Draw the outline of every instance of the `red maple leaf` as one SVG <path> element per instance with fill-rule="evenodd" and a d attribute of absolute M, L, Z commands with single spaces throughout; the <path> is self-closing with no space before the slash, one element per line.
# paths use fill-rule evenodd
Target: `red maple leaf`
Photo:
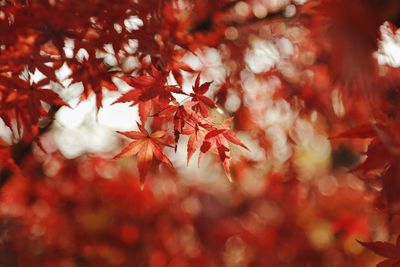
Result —
<path fill-rule="evenodd" d="M 382 193 L 387 203 L 386 203 L 390 214 L 398 213 L 400 200 L 399 192 L 400 188 L 400 183 L 398 178 L 400 173 L 399 163 L 400 147 L 400 143 L 398 135 L 399 129 L 398 122 L 391 120 L 387 120 L 385 124 L 364 124 L 350 129 L 336 136 L 338 138 L 342 137 L 357 138 L 372 138 L 367 150 L 364 154 L 367 158 L 352 170 L 359 171 L 365 175 L 369 173 L 379 171 L 379 175 L 374 175 L 382 184 Z"/>
<path fill-rule="evenodd" d="M 94 52 L 89 54 L 89 58 L 78 62 L 75 60 L 71 60 L 71 64 L 70 66 L 73 72 L 72 77 L 75 82 L 82 82 L 84 89 L 81 99 L 84 100 L 93 92 L 96 96 L 96 104 L 97 108 L 102 107 L 102 102 L 103 96 L 102 89 L 105 88 L 110 91 L 114 91 L 118 90 L 117 86 L 113 83 L 112 78 L 116 72 L 110 68 L 112 67 L 107 66 L 102 58 L 96 58 Z"/>
<path fill-rule="evenodd" d="M 231 123 L 231 119 L 228 119 L 223 123 L 221 127 L 217 127 L 209 125 L 199 124 L 206 129 L 210 129 L 208 133 L 205 135 L 203 143 L 201 147 L 200 146 L 200 151 L 199 162 L 204 154 L 211 149 L 215 150 L 219 156 L 222 162 L 224 170 L 229 180 L 232 181 L 230 170 L 230 161 L 229 163 L 230 155 L 229 142 L 242 147 L 248 150 L 248 149 L 240 140 L 235 133 L 227 128 Z"/>
<path fill-rule="evenodd" d="M 194 93 L 190 94 L 191 98 L 192 96 L 192 101 L 197 102 L 197 103 L 198 104 L 193 107 L 195 110 L 201 111 L 199 112 L 205 117 L 209 116 L 208 115 L 207 107 L 211 108 L 215 108 L 216 106 L 214 102 L 208 97 L 204 95 L 208 90 L 212 82 L 207 82 L 200 85 L 200 75 L 199 73 L 195 81 L 195 85 L 192 88 L 194 92 Z"/>
<path fill-rule="evenodd" d="M 0 113 L 1 118 L 5 121 L 6 125 L 11 128 L 11 119 L 14 114 L 18 127 L 18 131 L 21 132 L 22 128 L 30 129 L 38 124 L 39 118 L 43 116 L 48 116 L 48 112 L 43 107 L 41 101 L 53 106 L 60 106 L 64 105 L 69 106 L 59 96 L 58 94 L 49 89 L 43 89 L 43 87 L 49 84 L 49 80 L 47 78 L 35 83 L 36 82 L 30 82 L 28 76 L 26 80 L 19 77 L 14 77 L 0 76 L 0 92 L 2 87 L 7 88 L 2 94 L 0 100 L 1 104 Z"/>
<path fill-rule="evenodd" d="M 174 50 L 171 57 L 170 70 L 172 73 L 175 79 L 180 86 L 182 86 L 183 82 L 182 71 L 193 73 L 194 71 L 191 67 L 181 60 L 184 54 L 181 52 L 180 54 L 178 51 Z"/>
<path fill-rule="evenodd" d="M 153 161 L 154 157 L 161 162 L 163 162 L 172 168 L 172 164 L 166 155 L 162 152 L 162 146 L 171 146 L 171 140 L 167 134 L 163 131 L 156 131 L 150 134 L 147 131 L 141 124 L 137 123 L 140 131 L 118 132 L 122 135 L 135 140 L 127 146 L 118 154 L 113 159 L 122 158 L 137 155 L 137 165 L 139 172 L 142 186 Z"/>
<path fill-rule="evenodd" d="M 191 158 L 198 147 L 204 140 L 204 138 L 207 132 L 204 128 L 200 127 L 198 123 L 189 123 L 191 122 L 187 123 L 187 127 L 182 131 L 182 134 L 189 135 L 189 138 L 187 146 L 187 164 L 188 164 Z"/>
<path fill-rule="evenodd" d="M 152 66 L 151 74 L 147 75 L 143 75 L 139 77 L 122 77 L 120 78 L 134 88 L 121 96 L 112 104 L 121 103 L 132 102 L 131 106 L 139 104 L 140 116 L 143 124 L 154 109 L 154 107 L 157 103 L 164 103 L 165 106 L 171 101 L 176 100 L 171 93 L 178 93 L 183 94 L 183 93 L 180 87 L 167 85 L 167 78 L 165 73 L 159 72 L 156 68 Z"/>
<path fill-rule="evenodd" d="M 361 244 L 368 249 L 379 255 L 388 258 L 377 265 L 377 267 L 394 267 L 399 266 L 400 262 L 400 235 L 397 239 L 396 244 L 392 244 L 387 242 L 365 242 L 357 241 Z"/>
<path fill-rule="evenodd" d="M 153 116 L 163 117 L 167 118 L 169 121 L 173 121 L 174 127 L 175 143 L 177 143 L 181 134 L 185 134 L 188 135 L 192 132 L 189 133 L 190 125 L 188 129 L 184 129 L 187 122 L 191 125 L 196 125 L 200 120 L 200 118 L 195 112 L 192 108 L 196 103 L 191 101 L 181 104 L 180 105 L 177 101 L 173 101 L 173 103 L 167 106 L 162 110 Z"/>

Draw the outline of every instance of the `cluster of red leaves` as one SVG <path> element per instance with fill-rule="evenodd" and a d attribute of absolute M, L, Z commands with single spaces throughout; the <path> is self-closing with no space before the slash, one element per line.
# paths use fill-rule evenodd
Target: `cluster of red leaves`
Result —
<path fill-rule="evenodd" d="M 0 59 L 0 117 L 11 130 L 17 129 L 18 137 L 24 136 L 28 140 L 35 138 L 40 134 L 39 123 L 41 118 L 51 115 L 43 102 L 53 107 L 67 105 L 54 91 L 42 89 L 61 82 L 56 74 L 60 67 L 66 64 L 71 70 L 72 83 L 81 83 L 84 89 L 81 95 L 82 100 L 95 93 L 97 107 L 101 109 L 104 89 L 112 91 L 118 90 L 112 78 L 120 78 L 133 88 L 118 99 L 114 103 L 132 102 L 132 105 L 138 105 L 142 125 L 146 124 L 150 115 L 157 117 L 160 113 L 166 122 L 173 121 L 174 127 L 175 143 L 184 131 L 192 136 L 188 149 L 188 160 L 200 143 L 202 154 L 213 148 L 217 150 L 229 178 L 229 147 L 226 140 L 238 145 L 244 146 L 226 126 L 216 126 L 208 117 L 208 108 L 216 108 L 215 103 L 205 95 L 211 83 L 200 84 L 200 75 L 198 75 L 193 89 L 194 93 L 188 95 L 189 100 L 182 105 L 177 102 L 173 94 L 185 94 L 182 90 L 182 71 L 193 72 L 191 68 L 179 60 L 183 55 L 182 48 L 192 51 L 199 43 L 184 35 L 190 28 L 204 19 L 201 14 L 192 17 L 181 14 L 176 1 L 148 1 L 139 3 L 127 0 L 111 5 L 105 1 L 98 0 L 82 3 L 71 1 L 42 1 L 24 3 L 9 1 L 0 4 L 1 12 L 0 31 L 9 33 L 0 37 L 1 52 Z M 140 128 L 143 138 L 137 133 L 125 133 L 129 137 L 138 140 L 122 151 L 116 158 L 137 154 L 139 174 L 143 180 L 149 170 L 153 155 L 159 160 L 173 166 L 163 153 L 160 141 L 156 146 L 155 140 L 160 138 L 160 130 L 149 136 L 150 143 L 142 140 L 148 136 L 143 127 Z M 129 56 L 134 56 L 142 59 L 139 67 L 130 72 L 123 71 L 123 59 Z M 117 63 L 111 67 L 99 54 L 106 52 L 105 45 L 111 45 Z M 224 0 L 217 4 L 207 3 L 202 7 L 216 12 L 224 6 Z M 134 53 L 128 49 L 129 40 L 139 40 L 139 47 Z M 126 26 L 132 18 L 139 20 L 142 27 L 130 28 Z M 46 77 L 38 82 L 33 82 L 31 77 L 36 71 L 40 72 Z M 167 84 L 167 77 L 171 73 L 179 84 L 171 86 Z M 66 40 L 73 43 L 72 55 L 67 53 Z M 162 145 L 175 146 L 173 140 L 167 140 Z M 194 11 L 201 2 L 194 1 L 192 8 Z M 193 134 L 188 127 L 199 129 Z M 168 128 L 162 135 L 168 136 Z"/>
<path fill-rule="evenodd" d="M 361 173 L 360 176 L 364 178 L 368 184 L 372 186 L 377 183 L 381 189 L 376 201 L 377 207 L 386 210 L 390 220 L 399 215 L 400 209 L 400 184 L 399 180 L 400 174 L 400 170 L 398 134 L 399 132 L 398 123 L 392 119 L 382 119 L 377 123 L 372 123 L 357 126 L 342 133 L 336 136 L 342 138 L 367 138 L 371 140 L 365 153 L 366 159 L 352 170 Z M 399 242 L 395 245 L 385 242 L 369 242 L 368 243 L 360 242 L 364 246 L 379 255 L 388 258 L 377 265 L 379 267 L 394 267 L 398 265 L 400 261 L 400 251 L 398 246 Z"/>
<path fill-rule="evenodd" d="M 398 142 L 396 137 L 399 130 L 397 124 L 393 121 L 388 121 L 389 124 L 369 124 L 363 125 L 350 129 L 342 133 L 337 137 L 358 138 L 367 138 L 371 139 L 370 143 L 366 152 L 365 153 L 366 159 L 353 170 L 356 171 L 360 171 L 364 177 L 367 177 L 369 173 L 372 177 L 381 181 L 382 187 L 382 192 L 386 202 L 385 206 L 389 208 L 389 213 L 392 215 L 399 212 L 399 207 L 400 197 L 398 193 L 400 189 L 397 177 L 399 176 L 398 169 L 399 164 L 398 149 Z"/>
<path fill-rule="evenodd" d="M 181 134 L 190 135 L 187 147 L 187 161 L 189 161 L 195 151 L 201 143 L 199 161 L 199 163 L 202 155 L 212 149 L 217 152 L 222 162 L 226 174 L 231 181 L 229 164 L 230 152 L 228 141 L 234 144 L 247 148 L 236 136 L 234 132 L 230 129 L 230 119 L 221 125 L 217 125 L 208 118 L 208 108 L 216 108 L 215 103 L 211 99 L 204 95 L 207 91 L 211 83 L 205 83 L 200 86 L 200 75 L 197 76 L 193 89 L 194 93 L 190 94 L 191 100 L 180 105 L 173 96 L 171 92 L 185 94 L 179 87 L 164 85 L 166 81 L 166 77 L 153 68 L 152 76 L 142 76 L 138 78 L 132 78 L 127 82 L 136 88 L 129 91 L 116 100 L 115 103 L 128 102 L 139 103 L 139 111 L 142 121 L 146 121 L 149 115 L 156 110 L 160 110 L 156 116 L 162 116 L 163 118 L 173 122 L 174 132 L 175 139 L 161 130 L 148 134 L 143 125 L 138 124 L 140 132 L 135 131 L 129 132 L 121 132 L 121 134 L 131 139 L 136 140 L 123 149 L 115 158 L 125 157 L 133 155 L 137 155 L 137 163 L 142 183 L 150 168 L 153 156 L 160 161 L 172 167 L 172 164 L 167 157 L 162 151 L 162 146 L 171 146 L 178 141 Z"/>
<path fill-rule="evenodd" d="M 38 134 L 38 127 L 39 117 L 48 116 L 48 111 L 44 109 L 41 102 L 43 102 L 55 107 L 63 105 L 67 105 L 56 93 L 49 89 L 42 88 L 49 83 L 49 79 L 44 79 L 37 83 L 29 81 L 29 76 L 27 80 L 21 79 L 17 77 L 0 76 L 0 88 L 2 89 L 1 102 L 1 117 L 9 129 L 13 129 L 12 121 L 15 120 L 20 137 L 22 135 L 21 131 L 23 130 L 29 133 Z"/>
<path fill-rule="evenodd" d="M 329 112 L 324 104 L 331 95 L 325 93 L 326 88 L 338 88 L 343 98 L 346 111 L 343 120 L 339 121 L 335 117 L 332 122 L 332 128 L 340 129 L 340 134 L 333 134 L 332 141 L 336 142 L 342 138 L 350 139 L 357 143 L 359 139 L 365 140 L 366 150 L 361 153 L 362 162 L 352 168 L 352 172 L 357 174 L 365 183 L 368 189 L 375 192 L 375 206 L 387 216 L 389 228 L 392 232 L 397 232 L 396 220 L 400 210 L 400 179 L 399 142 L 400 138 L 399 117 L 399 90 L 400 86 L 398 69 L 387 66 L 380 66 L 372 55 L 378 49 L 379 26 L 386 22 L 394 35 L 398 27 L 386 21 L 398 21 L 399 1 L 387 1 L 383 2 L 371 0 L 361 1 L 335 1 L 323 0 L 318 3 L 311 1 L 303 7 L 303 12 L 308 15 L 303 22 L 310 28 L 311 42 L 304 44 L 305 48 L 316 52 L 321 61 L 312 68 L 320 75 L 319 83 L 307 86 L 301 90 L 302 98 L 307 102 L 306 106 L 322 110 L 329 119 Z M 359 242 L 364 246 L 379 255 L 388 258 L 376 266 L 398 266 L 400 253 L 397 246 L 386 242 Z M 345 120 L 345 127 L 340 126 Z M 348 128 L 349 122 L 353 127 Z"/>

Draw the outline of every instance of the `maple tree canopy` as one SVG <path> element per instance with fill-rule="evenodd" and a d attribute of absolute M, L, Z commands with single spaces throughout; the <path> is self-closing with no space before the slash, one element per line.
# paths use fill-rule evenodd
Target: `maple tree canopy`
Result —
<path fill-rule="evenodd" d="M 88 0 L 0 0 L 0 266 L 11 267 L 145 266 L 154 267 L 180 266 L 273 267 L 305 266 L 400 267 L 400 13 L 400 1 L 394 0 Z"/>

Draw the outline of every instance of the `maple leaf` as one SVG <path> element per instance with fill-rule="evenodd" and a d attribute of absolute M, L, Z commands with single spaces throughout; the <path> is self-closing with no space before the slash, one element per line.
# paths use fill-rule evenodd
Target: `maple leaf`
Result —
<path fill-rule="evenodd" d="M 180 53 L 174 49 L 172 53 L 170 65 L 170 70 L 178 84 L 181 86 L 183 85 L 183 77 L 181 71 L 185 71 L 191 73 L 195 72 L 194 71 L 189 65 L 182 61 L 183 53 Z"/>
<path fill-rule="evenodd" d="M 223 123 L 221 128 L 217 128 L 213 126 L 209 125 L 199 124 L 206 129 L 211 129 L 205 136 L 201 147 L 200 148 L 200 153 L 198 161 L 200 161 L 203 155 L 211 149 L 215 150 L 219 156 L 223 166 L 226 175 L 231 182 L 232 180 L 230 170 L 230 161 L 229 163 L 230 155 L 230 151 L 228 142 L 238 145 L 248 150 L 248 149 L 240 140 L 235 133 L 227 128 L 231 123 L 231 119 L 228 119 Z"/>
<path fill-rule="evenodd" d="M 103 93 L 102 92 L 103 87 L 110 91 L 114 91 L 118 90 L 117 86 L 113 83 L 112 78 L 116 71 L 112 70 L 110 67 L 105 64 L 103 58 L 96 58 L 94 52 L 89 54 L 89 58 L 81 62 L 77 62 L 74 60 L 70 60 L 70 67 L 73 71 L 71 76 L 75 82 L 82 82 L 84 89 L 81 99 L 84 100 L 93 92 L 96 96 L 96 104 L 97 108 L 101 108 L 102 106 Z"/>
<path fill-rule="evenodd" d="M 357 241 L 361 244 L 368 249 L 372 251 L 376 254 L 384 257 L 388 259 L 381 262 L 376 266 L 379 267 L 392 267 L 399 266 L 400 262 L 400 235 L 397 239 L 396 244 L 392 244 L 387 242 L 379 242 L 381 241 L 373 242 L 367 242 Z"/>
<path fill-rule="evenodd" d="M 187 146 L 187 164 L 188 164 L 191 158 L 198 147 L 204 140 L 204 138 L 207 133 L 207 132 L 204 128 L 200 127 L 198 123 L 187 123 L 187 128 L 183 129 L 182 134 L 187 135 L 189 135 L 189 138 Z"/>
<path fill-rule="evenodd" d="M 15 73 L 20 72 L 26 67 L 32 73 L 34 73 L 36 68 L 49 79 L 53 81 L 58 83 L 58 80 L 54 71 L 61 66 L 61 62 L 55 57 L 46 54 L 42 51 L 32 51 L 31 49 L 27 49 L 26 54 L 21 55 L 21 51 L 20 47 L 12 47 L 7 50 L 7 52 L 0 56 L 0 65 L 8 67 L 4 70 L 10 71 Z M 49 66 L 47 65 L 52 64 Z"/>
<path fill-rule="evenodd" d="M 364 139 L 368 138 L 372 139 L 366 152 L 362 154 L 368 157 L 360 164 L 353 169 L 353 171 L 361 171 L 365 174 L 370 171 L 382 169 L 393 163 L 396 159 L 398 154 L 398 145 L 395 137 L 396 135 L 396 128 L 386 126 L 376 123 L 362 124 L 352 128 L 330 138 L 360 138 Z"/>
<path fill-rule="evenodd" d="M 170 146 L 170 142 L 168 139 L 168 137 L 164 131 L 156 131 L 150 134 L 147 131 L 141 124 L 137 123 L 140 131 L 118 132 L 118 133 L 127 137 L 135 140 L 127 146 L 118 154 L 113 159 L 123 158 L 131 156 L 137 156 L 137 166 L 139 171 L 140 179 L 142 186 L 144 185 L 144 181 L 150 168 L 154 158 L 166 164 L 170 167 L 172 167 L 172 163 L 164 153 L 163 154 L 162 147 L 165 146 Z"/>
<path fill-rule="evenodd" d="M 392 215 L 398 212 L 399 210 L 400 197 L 398 193 L 400 188 L 400 183 L 398 178 L 400 173 L 399 162 L 400 148 L 398 134 L 398 126 L 396 122 L 388 120 L 386 124 L 363 124 L 350 129 L 336 136 L 335 138 L 347 137 L 352 138 L 372 138 L 367 150 L 364 154 L 368 157 L 361 163 L 352 170 L 355 171 L 361 171 L 364 175 L 369 173 L 378 171 L 380 174 L 376 177 L 382 182 L 382 190 L 381 192 L 386 201 L 386 204 L 389 210 L 389 214 Z"/>
<path fill-rule="evenodd" d="M 124 94 L 113 103 L 135 102 L 131 105 L 135 105 L 137 101 L 147 101 L 154 98 L 158 96 L 164 96 L 165 92 L 169 97 L 171 92 L 182 92 L 177 87 L 171 86 L 166 85 L 167 79 L 166 75 L 164 73 L 160 72 L 154 67 L 152 66 L 151 74 L 138 77 L 121 77 L 122 80 L 126 82 L 131 86 L 135 88 L 135 90 L 131 90 Z"/>
<path fill-rule="evenodd" d="M 177 143 L 179 139 L 180 134 L 181 134 L 185 131 L 188 136 L 188 129 L 183 130 L 187 122 L 192 125 L 197 124 L 200 120 L 199 116 L 195 112 L 192 108 L 196 103 L 191 101 L 180 104 L 176 101 L 173 101 L 173 104 L 167 106 L 159 112 L 153 116 L 164 117 L 173 121 L 174 127 L 175 143 Z"/>
<path fill-rule="evenodd" d="M 143 124 L 151 113 L 157 103 L 158 102 L 162 104 L 167 104 L 171 101 L 175 100 L 172 93 L 184 94 L 180 87 L 174 86 L 166 85 L 167 79 L 165 74 L 158 71 L 153 65 L 152 68 L 151 75 L 143 75 L 139 77 L 119 77 L 124 81 L 134 88 L 121 96 L 112 104 L 121 103 L 132 102 L 131 106 L 139 104 L 140 116 Z"/>
<path fill-rule="evenodd" d="M 53 106 L 63 106 L 61 105 L 69 106 L 56 93 L 49 89 L 43 89 L 43 87 L 49 84 L 49 79 L 44 79 L 36 83 L 35 82 L 31 83 L 29 79 L 25 80 L 18 77 L 12 77 L 0 76 L 0 88 L 4 87 L 8 89 L 2 96 L 1 100 L 0 116 L 5 122 L 7 126 L 11 128 L 11 113 L 14 112 L 18 126 L 19 133 L 23 129 L 21 128 L 31 129 L 32 126 L 37 126 L 40 116 L 48 116 L 48 112 L 43 107 L 41 101 Z"/>
<path fill-rule="evenodd" d="M 208 90 L 212 82 L 207 82 L 200 85 L 200 74 L 198 74 L 197 78 L 196 78 L 194 86 L 192 88 L 194 92 L 194 93 L 190 94 L 191 98 L 192 96 L 192 101 L 199 102 L 194 107 L 195 110 L 199 110 L 201 114 L 205 117 L 209 116 L 208 115 L 207 107 L 211 108 L 215 108 L 216 106 L 214 102 L 211 99 L 204 95 Z"/>

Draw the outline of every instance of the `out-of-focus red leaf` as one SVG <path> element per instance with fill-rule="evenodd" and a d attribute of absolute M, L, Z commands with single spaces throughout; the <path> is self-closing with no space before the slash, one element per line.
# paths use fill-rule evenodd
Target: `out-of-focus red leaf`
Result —
<path fill-rule="evenodd" d="M 390 243 L 386 242 L 365 242 L 357 241 L 361 244 L 367 248 L 375 253 L 388 259 L 381 262 L 376 266 L 379 267 L 394 267 L 400 264 L 400 248 L 399 244 L 394 245 Z"/>

